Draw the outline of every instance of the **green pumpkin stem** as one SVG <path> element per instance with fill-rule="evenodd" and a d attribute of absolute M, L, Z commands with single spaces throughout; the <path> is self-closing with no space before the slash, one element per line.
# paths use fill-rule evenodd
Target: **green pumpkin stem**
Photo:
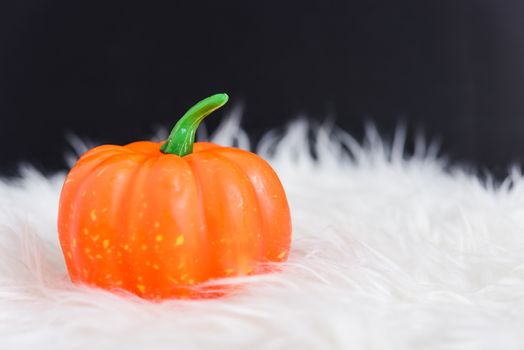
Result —
<path fill-rule="evenodd" d="M 160 148 L 161 152 L 168 154 L 173 154 L 182 157 L 192 153 L 195 139 L 196 130 L 203 119 L 216 110 L 224 105 L 228 100 L 228 95 L 223 93 L 213 95 L 202 100 L 189 109 L 176 124 L 173 128 L 167 140 Z"/>

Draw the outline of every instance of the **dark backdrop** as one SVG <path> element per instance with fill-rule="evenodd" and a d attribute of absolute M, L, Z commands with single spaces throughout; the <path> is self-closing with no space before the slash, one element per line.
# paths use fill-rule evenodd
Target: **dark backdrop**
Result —
<path fill-rule="evenodd" d="M 63 155 L 68 146 L 64 136 L 67 131 L 102 142 L 122 144 L 151 135 L 154 125 L 169 127 L 193 102 L 214 92 L 227 91 L 233 100 L 246 103 L 243 125 L 254 137 L 301 114 L 320 120 L 329 116 L 345 129 L 360 138 L 366 118 L 375 121 L 381 131 L 390 135 L 399 120 L 403 120 L 411 127 L 422 127 L 428 135 L 441 137 L 444 153 L 457 160 L 502 174 L 510 162 L 524 162 L 524 2 L 519 0 L 361 1 L 170 1 L 160 5 L 156 2 L 94 2 L 43 0 L 2 1 L 0 12 L 0 172 L 11 173 L 19 161 L 28 161 L 47 171 L 65 167 Z M 216 116 L 206 123 L 212 130 L 221 119 Z"/>

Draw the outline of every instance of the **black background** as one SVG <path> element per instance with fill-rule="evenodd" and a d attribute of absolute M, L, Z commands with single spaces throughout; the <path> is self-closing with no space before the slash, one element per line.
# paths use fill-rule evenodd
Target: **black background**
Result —
<path fill-rule="evenodd" d="M 124 144 L 151 135 L 156 125 L 170 128 L 180 115 L 197 100 L 216 92 L 229 92 L 232 103 L 245 102 L 243 125 L 254 138 L 302 114 L 320 121 L 327 117 L 335 118 L 336 123 L 356 136 L 361 138 L 365 120 L 373 120 L 384 134 L 391 135 L 400 119 L 413 129 L 422 128 L 427 135 L 441 137 L 443 152 L 455 160 L 503 175 L 509 163 L 524 162 L 524 2 L 491 0 L 391 1 L 227 1 L 115 2 L 22 0 L 2 2 L 0 13 L 0 173 L 11 174 L 22 160 L 49 171 L 65 168 L 63 156 L 69 145 L 64 136 L 67 131 L 104 143 Z M 220 113 L 205 123 L 211 130 L 219 124 Z"/>

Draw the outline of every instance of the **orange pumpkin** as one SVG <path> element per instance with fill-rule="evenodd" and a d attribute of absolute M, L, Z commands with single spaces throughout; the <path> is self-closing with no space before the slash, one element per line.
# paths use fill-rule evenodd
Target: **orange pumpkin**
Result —
<path fill-rule="evenodd" d="M 104 145 L 91 149 L 82 156 L 67 176 L 61 193 L 58 218 L 59 237 L 71 281 L 113 290 L 122 289 L 148 299 L 161 299 L 173 297 L 203 297 L 203 292 L 194 287 L 213 279 L 259 273 L 266 262 L 281 262 L 287 259 L 291 238 L 291 218 L 285 192 L 277 176 L 268 163 L 255 154 L 242 150 L 203 142 L 194 144 L 195 131 L 202 119 L 227 101 L 227 94 L 216 94 L 202 101 L 189 110 L 177 124 L 166 143 L 142 141 L 122 146 Z"/>

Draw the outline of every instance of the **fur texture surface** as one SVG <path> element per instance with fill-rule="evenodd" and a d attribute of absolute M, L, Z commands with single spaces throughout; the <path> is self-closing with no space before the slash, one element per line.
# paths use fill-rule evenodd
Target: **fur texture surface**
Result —
<path fill-rule="evenodd" d="M 285 186 L 292 212 L 294 237 L 290 258 L 281 272 L 233 280 L 242 286 L 235 294 L 220 299 L 192 301 L 180 300 L 152 303 L 133 297 L 120 297 L 107 292 L 74 285 L 69 281 L 57 238 L 56 221 L 59 193 L 65 173 L 46 178 L 32 169 L 23 170 L 21 179 L 0 182 L 0 349 L 247 349 L 524 349 L 524 179 L 517 169 L 502 184 L 494 185 L 462 170 L 450 167 L 436 155 L 436 148 L 417 141 L 414 157 L 404 155 L 404 132 L 400 129 L 391 143 L 384 143 L 373 128 L 369 128 L 364 142 L 360 144 L 347 134 L 329 126 L 319 128 L 315 133 L 314 158 L 308 151 L 308 123 L 297 120 L 282 136 L 272 132 L 262 139 L 256 151 L 272 163 Z M 212 138 L 217 143 L 249 147 L 249 139 L 238 127 L 238 118 L 229 118 Z"/>

